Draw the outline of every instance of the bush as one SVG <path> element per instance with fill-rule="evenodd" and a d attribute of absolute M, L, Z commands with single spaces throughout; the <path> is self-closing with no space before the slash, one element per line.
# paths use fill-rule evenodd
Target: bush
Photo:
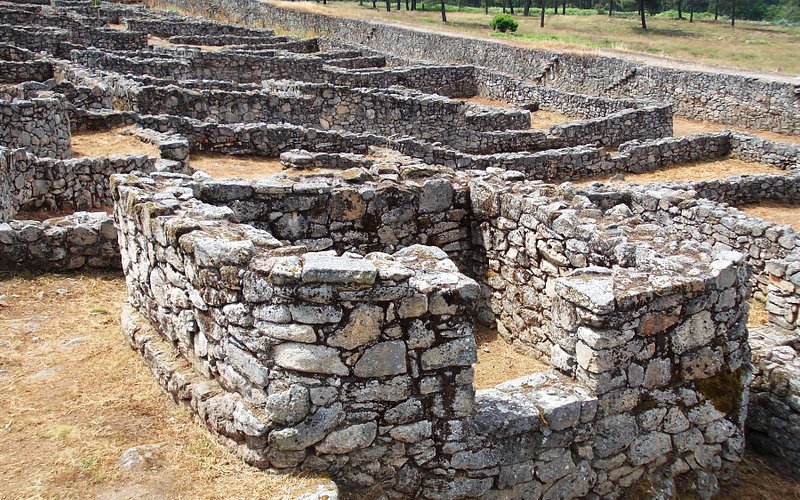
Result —
<path fill-rule="evenodd" d="M 515 32 L 518 27 L 518 23 L 511 15 L 507 14 L 498 14 L 493 17 L 490 26 L 495 31 L 499 31 L 504 33 L 507 31 Z"/>

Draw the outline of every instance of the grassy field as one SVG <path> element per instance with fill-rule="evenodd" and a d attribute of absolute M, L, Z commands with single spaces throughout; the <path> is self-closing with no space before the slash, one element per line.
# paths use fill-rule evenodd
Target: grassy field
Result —
<path fill-rule="evenodd" d="M 327 3 L 274 1 L 277 5 L 345 17 L 377 19 L 443 31 L 465 33 L 475 36 L 506 40 L 518 45 L 545 48 L 580 50 L 611 50 L 638 53 L 742 69 L 772 72 L 787 75 L 800 75 L 800 26 L 779 26 L 753 22 L 737 21 L 735 28 L 731 28 L 726 18 L 715 22 L 705 19 L 692 23 L 662 15 L 648 18 L 648 32 L 642 30 L 636 18 L 628 15 L 610 18 L 606 15 L 589 15 L 589 11 L 574 11 L 573 15 L 553 15 L 551 9 L 547 12 L 545 28 L 539 28 L 538 10 L 532 11 L 530 17 L 522 17 L 520 9 L 515 17 L 520 25 L 516 33 L 493 33 L 489 27 L 490 17 L 500 9 L 492 9 L 488 17 L 481 9 L 449 7 L 447 25 L 442 24 L 436 2 L 426 2 L 424 11 L 395 11 L 396 2 L 392 4 L 392 12 L 385 12 L 385 3 L 373 10 L 369 1 L 362 7 L 356 2 L 344 1 Z"/>

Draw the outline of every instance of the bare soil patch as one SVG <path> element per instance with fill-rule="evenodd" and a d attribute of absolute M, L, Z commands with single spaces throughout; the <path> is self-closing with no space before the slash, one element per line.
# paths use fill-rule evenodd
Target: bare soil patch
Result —
<path fill-rule="evenodd" d="M 14 219 L 18 220 L 31 220 L 40 222 L 49 219 L 63 217 L 75 213 L 77 210 L 65 208 L 60 210 L 46 210 L 24 211 L 18 211 Z M 101 207 L 83 210 L 83 211 L 96 212 L 104 212 L 110 216 L 113 212 L 113 206 L 105 206 Z"/>
<path fill-rule="evenodd" d="M 200 153 L 190 155 L 190 166 L 196 170 L 201 170 L 218 179 L 226 179 L 239 178 L 247 180 L 255 180 L 275 174 L 282 173 L 296 175 L 314 175 L 339 172 L 341 170 L 329 169 L 283 169 L 279 158 L 271 158 L 254 155 L 231 155 L 220 153 Z"/>
<path fill-rule="evenodd" d="M 478 361 L 473 367 L 475 372 L 474 384 L 477 389 L 490 388 L 507 381 L 534 373 L 550 370 L 552 366 L 537 358 L 520 352 L 498 334 L 497 330 L 484 327 L 476 327 L 475 336 L 477 345 Z"/>
<path fill-rule="evenodd" d="M 531 128 L 536 129 L 544 129 L 567 122 L 579 120 L 580 118 L 571 116 L 555 111 L 538 110 L 531 112 Z M 515 107 L 511 104 L 504 101 L 477 96 L 467 98 L 459 98 L 462 102 L 506 109 L 511 109 Z"/>
<path fill-rule="evenodd" d="M 645 173 L 624 173 L 624 180 L 613 182 L 642 184 L 651 183 L 697 181 L 721 179 L 738 175 L 759 174 L 785 175 L 788 171 L 764 164 L 744 161 L 737 159 L 729 158 L 720 160 L 705 162 L 696 162 L 678 165 Z M 614 174 L 607 174 L 600 176 L 592 177 L 575 182 L 576 185 L 584 185 L 599 181 L 607 183 Z"/>
<path fill-rule="evenodd" d="M 746 129 L 712 122 L 693 120 L 673 115 L 673 135 L 677 137 L 699 133 L 717 132 L 726 129 L 734 129 L 741 132 L 777 142 L 787 142 L 800 145 L 800 136 L 788 135 L 753 129 Z"/>
<path fill-rule="evenodd" d="M 507 102 L 499 100 L 491 99 L 479 96 L 474 96 L 467 98 L 458 98 L 463 102 L 472 104 L 476 104 L 486 106 L 502 108 L 507 109 L 511 109 L 515 107 Z"/>
<path fill-rule="evenodd" d="M 768 323 L 769 317 L 764 302 L 754 297 L 749 300 L 750 309 L 749 310 L 747 324 L 748 328 L 754 328 L 762 326 Z"/>
<path fill-rule="evenodd" d="M 758 217 L 769 222 L 788 225 L 796 231 L 800 232 L 800 205 L 793 205 L 784 203 L 772 202 L 763 202 L 761 203 L 741 206 L 736 208 L 738 208 L 748 215 Z"/>
<path fill-rule="evenodd" d="M 142 141 L 134 136 L 123 134 L 127 127 L 103 131 L 83 132 L 72 135 L 71 142 L 73 157 L 88 157 L 121 156 L 132 154 L 143 154 L 158 158 L 161 154 L 156 146 Z"/>
<path fill-rule="evenodd" d="M 209 51 L 218 51 L 228 46 L 215 46 L 199 45 L 179 44 L 173 43 L 163 38 L 151 35 L 148 35 L 148 44 L 154 46 L 170 47 L 183 46 L 189 46 L 198 48 L 202 50 Z"/>
<path fill-rule="evenodd" d="M 293 498 L 303 492 L 313 491 L 321 479 L 279 474 L 250 468 L 214 440 L 207 431 L 164 395 L 139 357 L 124 340 L 119 325 L 120 308 L 125 298 L 125 280 L 120 274 L 94 273 L 80 275 L 0 276 L 0 408 L 0 498 Z M 153 445 L 152 457 L 128 471 L 118 464 L 122 454 L 133 446 Z"/>
<path fill-rule="evenodd" d="M 553 126 L 573 121 L 580 120 L 580 118 L 567 115 L 559 112 L 553 111 L 540 110 L 531 113 L 531 128 L 538 129 L 548 129 Z"/>

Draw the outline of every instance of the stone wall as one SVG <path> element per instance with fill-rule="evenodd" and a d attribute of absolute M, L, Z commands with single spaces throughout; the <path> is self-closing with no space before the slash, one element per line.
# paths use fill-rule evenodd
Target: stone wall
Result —
<path fill-rule="evenodd" d="M 536 104 L 542 109 L 556 111 L 571 116 L 575 116 L 587 119 L 599 118 L 626 110 L 639 108 L 654 104 L 638 100 L 601 97 L 568 92 L 555 88 L 532 84 L 499 72 L 481 67 L 474 68 L 477 82 L 477 95 L 490 99 L 497 100 L 520 106 Z"/>
<path fill-rule="evenodd" d="M 10 193 L 9 197 L 0 198 L 0 213 L 6 214 L 3 220 L 10 220 L 18 210 L 48 210 L 52 211 L 73 210 L 82 210 L 107 207 L 113 203 L 108 178 L 114 173 L 147 172 L 153 171 L 156 159 L 137 155 L 119 157 L 81 158 L 63 160 L 50 158 L 38 158 L 25 150 L 0 148 L 4 162 L 2 166 L 2 181 L 8 187 L 5 192 Z"/>
<path fill-rule="evenodd" d="M 149 33 L 156 36 L 168 38 L 173 36 L 194 35 L 227 35 L 261 37 L 270 37 L 274 35 L 273 30 L 257 29 L 252 29 L 236 25 L 213 22 L 197 19 L 165 20 L 152 20 L 125 18 L 123 21 L 128 31 Z"/>
<path fill-rule="evenodd" d="M 71 141 L 69 118 L 62 99 L 58 97 L 50 98 L 36 98 L 28 100 L 14 100 L 10 101 L 0 100 L 0 147 L 17 148 L 25 148 L 38 156 L 47 156 L 55 158 L 67 158 L 71 153 L 70 147 Z"/>
<path fill-rule="evenodd" d="M 53 67 L 51 63 L 47 61 L 0 61 L 0 83 L 5 84 L 15 84 L 27 81 L 44 81 L 53 77 Z"/>
<path fill-rule="evenodd" d="M 768 261 L 765 267 L 765 273 L 768 277 L 768 291 L 766 299 L 766 309 L 769 315 L 769 322 L 795 335 L 800 335 L 800 248 L 782 258 Z"/>
<path fill-rule="evenodd" d="M 746 274 L 734 260 L 689 257 L 688 248 L 653 260 L 648 272 L 664 281 L 659 294 L 653 294 L 646 274 L 630 268 L 585 271 L 553 280 L 565 311 L 572 307 L 574 322 L 559 322 L 561 343 L 574 338 L 573 370 L 600 394 L 599 399 L 580 382 L 565 380 L 552 372 L 528 376 L 476 393 L 472 384 L 475 345 L 469 318 L 479 296 L 477 283 L 463 275 L 442 250 L 411 244 L 423 234 L 442 235 L 443 228 L 414 231 L 428 217 L 466 217 L 467 192 L 445 176 L 423 182 L 344 184 L 274 178 L 250 183 L 157 176 L 153 179 L 115 177 L 116 217 L 121 233 L 122 259 L 133 307 L 124 311 L 124 330 L 168 392 L 193 410 L 249 463 L 262 467 L 330 472 L 342 484 L 359 490 L 380 484 L 394 494 L 430 498 L 618 495 L 627 488 L 643 488 L 662 471 L 669 471 L 665 485 L 689 484 L 702 496 L 710 496 L 742 452 L 743 390 L 748 378 L 744 365 Z M 335 252 L 309 252 L 296 238 L 330 230 L 348 233 L 348 242 L 334 243 Z M 368 236 L 351 238 L 350 222 Z M 712 319 L 721 307 L 731 312 L 723 319 Z M 673 383 L 672 372 L 684 375 L 680 383 Z M 719 387 L 732 397 L 718 398 Z"/>
<path fill-rule="evenodd" d="M 384 88 L 397 85 L 406 87 L 430 94 L 437 94 L 453 98 L 474 96 L 477 92 L 475 73 L 475 68 L 470 66 L 405 66 L 400 67 L 381 69 L 371 69 L 355 71 L 343 69 L 326 68 L 326 77 L 328 82 L 338 86 L 361 87 L 377 87 Z M 335 61 L 328 61 L 329 65 Z"/>
<path fill-rule="evenodd" d="M 227 0 L 160 0 L 155 5 L 176 7 L 186 12 L 201 14 L 212 8 L 232 21 L 247 24 L 267 22 L 285 29 L 303 31 L 311 29 L 346 43 L 363 45 L 408 59 L 475 65 L 502 72 L 535 83 L 568 91 L 611 97 L 635 98 L 673 104 L 677 113 L 690 118 L 790 134 L 800 134 L 800 95 L 797 84 L 786 78 L 770 77 L 755 78 L 721 70 L 712 73 L 648 65 L 634 60 L 588 54 L 560 53 L 543 50 L 521 48 L 498 42 L 467 38 L 370 21 L 344 19 L 279 7 L 252 0 L 235 1 Z"/>
<path fill-rule="evenodd" d="M 800 339 L 796 336 L 790 336 L 780 328 L 769 325 L 751 331 L 750 341 L 752 348 L 753 380 L 750 390 L 750 401 L 748 419 L 748 441 L 757 451 L 771 458 L 770 462 L 784 473 L 797 476 L 800 469 L 800 407 L 800 389 L 797 384 L 800 379 Z"/>
<path fill-rule="evenodd" d="M 54 272 L 79 269 L 85 267 L 107 269 L 119 268 L 119 251 L 116 232 L 113 219 L 104 212 L 91 213 L 85 212 L 78 212 L 64 217 L 54 218 L 43 221 L 13 220 L 6 222 L 0 222 L 0 270 L 5 271 L 21 269 Z"/>

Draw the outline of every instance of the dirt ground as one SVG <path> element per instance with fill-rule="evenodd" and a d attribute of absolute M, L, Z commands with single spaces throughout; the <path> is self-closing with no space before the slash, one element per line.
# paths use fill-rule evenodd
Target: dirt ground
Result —
<path fill-rule="evenodd" d="M 298 493 L 313 491 L 320 480 L 259 471 L 245 465 L 163 394 L 137 354 L 131 350 L 120 332 L 119 311 L 125 296 L 125 280 L 120 274 L 94 273 L 80 275 L 0 276 L 0 410 L 0 498 L 98 498 L 105 499 L 154 498 L 294 498 Z M 119 464 L 122 453 L 133 447 L 154 445 L 151 458 L 128 471 Z"/>
<path fill-rule="evenodd" d="M 260 471 L 246 466 L 164 395 L 138 356 L 128 346 L 120 332 L 119 313 L 125 294 L 124 278 L 116 273 L 90 273 L 86 274 L 0 276 L 0 382 L 5 390 L 0 391 L 0 498 L 96 498 L 110 500 L 137 498 L 194 498 L 288 499 L 313 489 L 322 479 Z M 486 331 L 478 333 L 479 362 L 476 366 L 476 386 L 486 388 L 518 376 L 548 368 L 544 363 L 519 355 L 493 333 Z M 800 497 L 800 483 L 776 474 L 756 456 L 748 453 L 741 467 L 738 483 L 726 486 L 719 498 L 767 499 Z M 135 446 L 150 447 L 149 458 L 128 471 L 118 463 L 124 452 Z"/>
<path fill-rule="evenodd" d="M 540 110 L 531 113 L 531 129 L 547 129 L 552 126 L 577 120 L 581 118 L 574 117 L 554 111 Z M 463 102 L 509 109 L 515 106 L 503 101 L 476 96 L 475 97 L 459 99 Z"/>
<path fill-rule="evenodd" d="M 190 155 L 190 166 L 197 170 L 201 170 L 218 179 L 228 179 L 239 178 L 247 180 L 256 180 L 273 174 L 282 173 L 289 175 L 314 175 L 335 173 L 341 171 L 333 169 L 283 169 L 279 158 L 270 158 L 253 155 L 230 155 L 219 153 L 199 153 Z"/>
<path fill-rule="evenodd" d="M 774 202 L 764 202 L 760 203 L 737 207 L 748 215 L 758 217 L 767 221 L 779 224 L 785 224 L 791 226 L 795 231 L 800 232 L 800 205 L 793 205 Z"/>
<path fill-rule="evenodd" d="M 476 341 L 478 348 L 478 361 L 474 366 L 475 375 L 474 380 L 475 387 L 479 389 L 494 387 L 498 384 L 533 373 L 545 371 L 553 368 L 550 364 L 531 356 L 520 353 L 500 336 L 496 330 L 483 327 L 478 327 L 475 333 Z"/>
<path fill-rule="evenodd" d="M 133 136 L 122 133 L 127 127 L 97 132 L 85 132 L 73 134 L 71 141 L 73 157 L 123 156 L 129 154 L 144 154 L 158 158 L 160 155 L 159 150 L 155 145 L 144 142 Z"/>
<path fill-rule="evenodd" d="M 706 180 L 721 179 L 738 175 L 753 174 L 768 174 L 783 175 L 788 172 L 769 165 L 742 161 L 737 159 L 728 158 L 720 160 L 682 164 L 649 172 L 636 174 L 632 173 L 624 173 L 624 180 L 614 182 L 643 184 L 648 183 L 699 181 Z M 596 181 L 609 182 L 612 174 L 607 174 L 581 180 L 574 183 L 576 185 L 586 185 Z"/>
<path fill-rule="evenodd" d="M 70 209 L 61 209 L 63 210 L 50 211 L 46 210 L 26 211 L 19 211 L 14 218 L 17 220 L 25 220 L 42 221 L 54 218 L 63 217 L 74 213 L 77 211 Z M 104 212 L 110 215 L 113 213 L 113 206 L 105 206 L 97 208 L 89 209 L 83 211 L 96 212 Z"/>

